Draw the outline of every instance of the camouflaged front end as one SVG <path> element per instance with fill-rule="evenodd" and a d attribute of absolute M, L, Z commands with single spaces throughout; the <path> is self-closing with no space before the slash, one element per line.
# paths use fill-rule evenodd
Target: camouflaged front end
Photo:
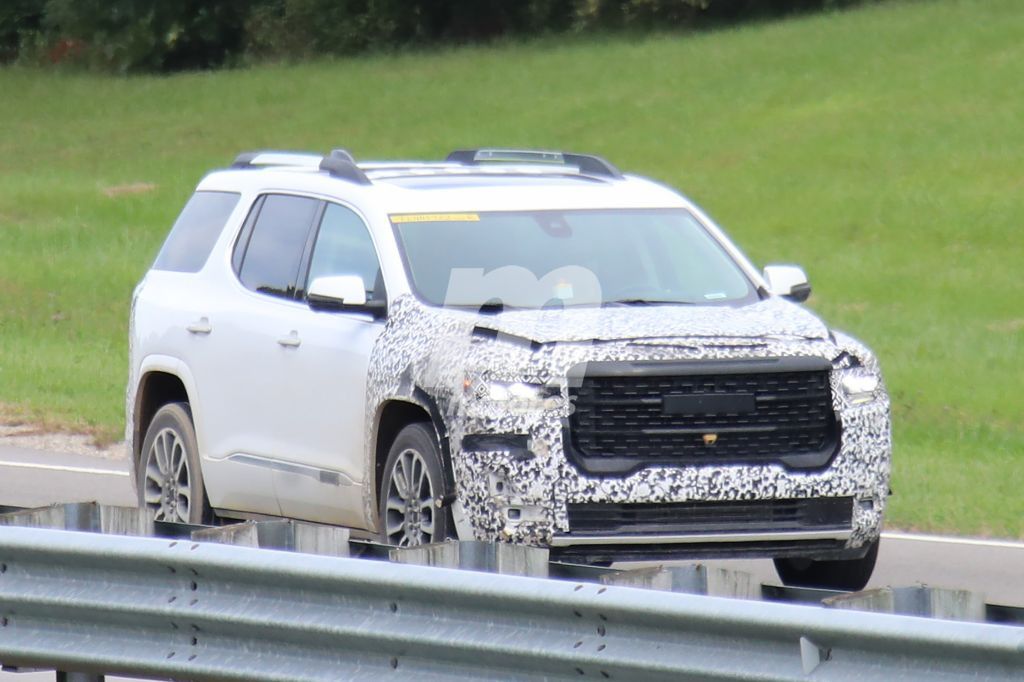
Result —
<path fill-rule="evenodd" d="M 390 399 L 419 403 L 442 421 L 440 437 L 448 443 L 459 511 L 469 523 L 473 538 L 547 545 L 555 535 L 569 532 L 567 503 L 649 503 L 835 497 L 850 497 L 873 504 L 854 504 L 853 531 L 846 547 L 857 548 L 879 536 L 889 484 L 891 446 L 890 403 L 882 383 L 873 401 L 853 406 L 838 385 L 844 372 L 879 374 L 878 362 L 867 348 L 846 335 L 829 332 L 820 320 L 801 307 L 775 297 L 745 307 L 635 307 L 505 312 L 498 315 L 477 315 L 425 306 L 409 295 L 393 301 L 386 327 L 371 358 L 367 400 L 367 471 L 373 472 L 374 425 L 381 406 Z M 792 357 L 821 358 L 831 363 L 832 400 L 842 436 L 838 451 L 827 467 L 811 471 L 791 470 L 779 464 L 737 465 L 649 466 L 626 476 L 591 476 L 579 470 L 563 455 L 563 425 L 573 409 L 568 394 L 570 369 L 584 362 L 607 361 L 753 360 Z M 487 400 L 486 384 L 497 381 L 555 385 L 557 397 L 544 409 L 510 409 Z M 467 434 L 527 434 L 532 458 L 506 449 L 468 452 L 462 445 Z M 366 504 L 372 518 L 376 506 L 369 484 Z M 509 518 L 508 509 L 516 508 L 518 519 Z"/>

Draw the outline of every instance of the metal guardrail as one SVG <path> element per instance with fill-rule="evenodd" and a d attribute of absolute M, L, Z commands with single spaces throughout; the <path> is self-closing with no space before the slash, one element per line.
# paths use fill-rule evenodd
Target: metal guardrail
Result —
<path fill-rule="evenodd" d="M 541 579 L 194 542 L 0 526 L 0 659 L 4 665 L 199 680 L 277 681 L 361 679 L 784 680 L 951 680 L 955 679 L 1018 680 L 1024 678 L 1024 628 L 690 595 L 584 582 Z"/>

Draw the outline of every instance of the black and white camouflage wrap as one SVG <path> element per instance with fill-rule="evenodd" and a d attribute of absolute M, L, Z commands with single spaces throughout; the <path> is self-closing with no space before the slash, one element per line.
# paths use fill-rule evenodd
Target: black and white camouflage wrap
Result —
<path fill-rule="evenodd" d="M 857 548 L 879 536 L 889 484 L 891 444 L 889 399 L 881 383 L 873 401 L 851 406 L 838 386 L 844 373 L 880 373 L 877 361 L 866 347 L 842 333 L 831 333 L 818 318 L 796 304 L 774 297 L 746 306 L 580 308 L 565 310 L 514 311 L 484 316 L 426 306 L 408 294 L 393 301 L 386 326 L 371 357 L 367 401 L 366 471 L 372 471 L 374 424 L 380 405 L 394 399 L 417 403 L 440 412 L 449 441 L 458 507 L 474 538 L 547 545 L 554 535 L 569 531 L 566 506 L 570 502 L 644 503 L 850 496 L 873 504 L 856 504 L 848 548 Z M 569 416 L 568 371 L 578 363 L 595 361 L 726 360 L 793 357 L 821 357 L 832 363 L 833 406 L 841 424 L 842 441 L 839 452 L 825 470 L 798 472 L 779 465 L 653 466 L 624 477 L 593 477 L 578 470 L 562 455 L 563 419 Z M 488 400 L 486 384 L 495 381 L 557 386 L 557 395 L 545 409 L 512 410 Z M 489 452 L 467 451 L 461 446 L 465 434 L 529 434 L 533 458 L 523 460 L 506 451 Z M 365 486 L 367 513 L 375 515 L 373 486 Z M 508 519 L 507 508 L 521 509 L 519 520 Z M 490 334 L 474 334 L 475 327 L 491 330 Z"/>

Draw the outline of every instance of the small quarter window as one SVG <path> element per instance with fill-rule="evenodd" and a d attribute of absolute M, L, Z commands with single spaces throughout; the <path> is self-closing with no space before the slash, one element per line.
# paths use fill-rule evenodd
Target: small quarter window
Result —
<path fill-rule="evenodd" d="M 242 284 L 253 291 L 284 297 L 294 297 L 296 282 L 309 231 L 319 207 L 319 200 L 285 195 L 268 195 L 263 202 L 246 247 L 239 275 Z"/>
<path fill-rule="evenodd" d="M 198 191 L 192 196 L 180 214 L 156 259 L 152 269 L 188 273 L 196 273 L 202 269 L 209 257 L 211 251 L 227 220 L 240 199 L 240 194 L 227 192 Z"/>

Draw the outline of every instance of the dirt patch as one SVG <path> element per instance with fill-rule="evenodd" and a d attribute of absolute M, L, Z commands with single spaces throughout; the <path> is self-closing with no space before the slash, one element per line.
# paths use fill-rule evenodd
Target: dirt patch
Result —
<path fill-rule="evenodd" d="M 991 323 L 987 325 L 987 330 L 995 332 L 1012 333 L 1024 330 L 1024 318 L 1019 318 L 1017 319 L 1007 320 Z"/>
<path fill-rule="evenodd" d="M 107 187 L 102 189 L 103 194 L 111 198 L 128 195 L 135 195 L 147 193 L 153 191 L 157 188 L 156 184 L 144 182 L 138 182 L 129 184 Z"/>
<path fill-rule="evenodd" d="M 123 441 L 97 448 L 93 436 L 77 434 L 50 432 L 38 426 L 27 424 L 0 423 L 0 444 L 11 447 L 86 455 L 116 460 L 127 458 L 127 446 Z"/>

